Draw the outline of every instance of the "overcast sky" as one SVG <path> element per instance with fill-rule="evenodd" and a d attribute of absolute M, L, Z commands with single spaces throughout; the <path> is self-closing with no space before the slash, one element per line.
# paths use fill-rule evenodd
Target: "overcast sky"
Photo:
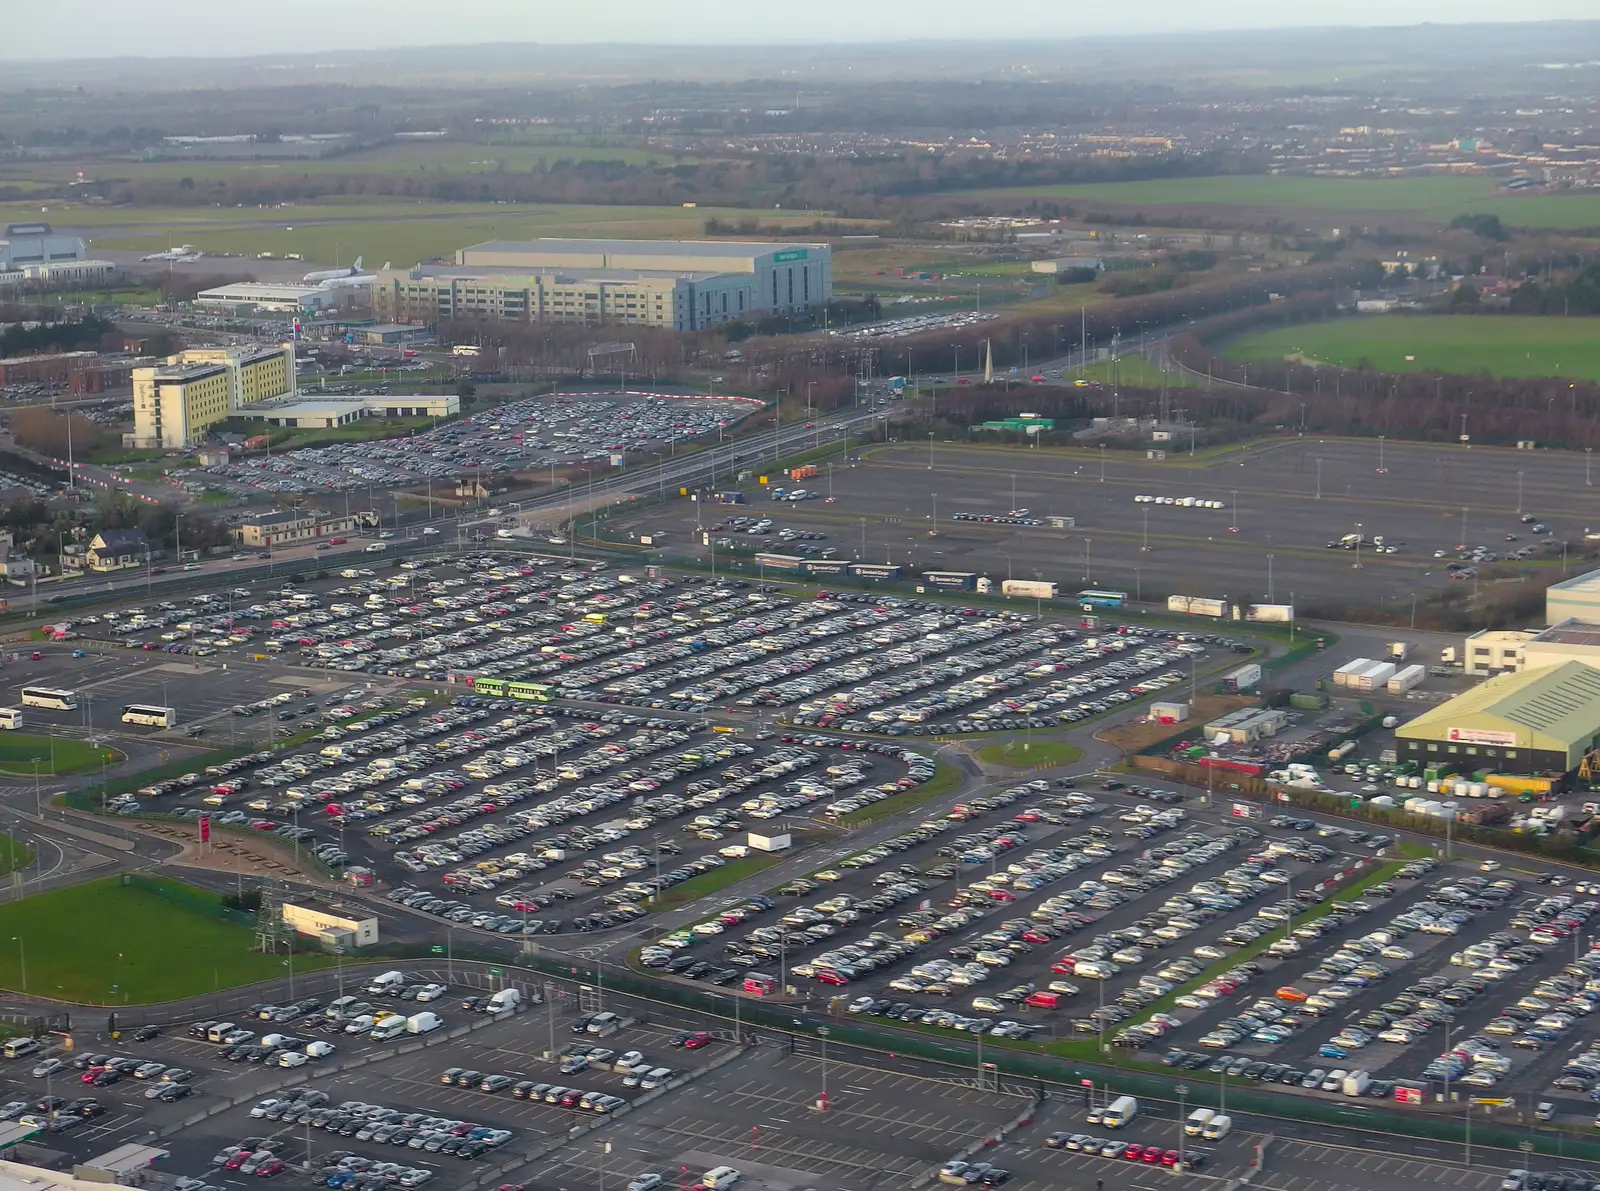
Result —
<path fill-rule="evenodd" d="M 662 0 L 335 0 L 242 4 L 223 0 L 16 0 L 0 44 L 0 58 L 31 60 L 120 56 L 247 55 L 484 42 L 637 42 L 670 44 L 950 38 L 1056 37 L 1183 30 L 1521 20 L 1591 19 L 1600 14 L 1598 0 L 1222 0 L 1127 0 L 1113 5 L 1066 0 L 1012 0 L 1000 5 L 968 0 Z"/>

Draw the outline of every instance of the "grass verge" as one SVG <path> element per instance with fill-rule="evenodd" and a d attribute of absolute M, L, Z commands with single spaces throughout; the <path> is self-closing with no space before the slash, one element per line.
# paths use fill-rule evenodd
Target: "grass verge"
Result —
<path fill-rule="evenodd" d="M 1063 742 L 1041 741 L 1013 741 L 1001 744 L 995 744 L 976 750 L 978 759 L 987 763 L 1022 769 L 1069 764 L 1081 759 L 1083 753 L 1080 748 Z"/>
<path fill-rule="evenodd" d="M 19 948 L 0 948 L 0 984 L 36 995 L 90 1004 L 140 1004 L 184 998 L 286 975 L 285 957 L 251 951 L 255 938 L 253 930 L 178 904 L 114 877 L 68 887 L 0 906 L 0 936 L 18 938 Z M 175 882 L 167 882 L 196 900 L 221 902 L 214 894 Z M 296 956 L 297 971 L 324 966 L 332 957 Z"/>
<path fill-rule="evenodd" d="M 33 760 L 39 760 L 39 773 L 47 776 L 77 773 L 98 768 L 105 758 L 110 764 L 122 760 L 121 755 L 113 749 L 94 746 L 73 738 L 13 732 L 0 734 L 0 773 L 31 776 L 34 771 Z"/>
<path fill-rule="evenodd" d="M 28 867 L 33 863 L 35 856 L 34 852 L 20 841 L 6 835 L 0 834 L 0 877 Z"/>
<path fill-rule="evenodd" d="M 881 818 L 896 816 L 955 790 L 961 784 L 962 776 L 959 770 L 942 762 L 936 762 L 936 772 L 928 782 L 839 818 L 838 822 L 843 826 L 857 826 L 867 824 Z"/>
<path fill-rule="evenodd" d="M 672 909 L 727 887 L 777 864 L 786 857 L 780 854 L 751 856 L 733 860 L 719 868 L 692 878 L 659 894 L 656 901 L 648 907 L 654 911 Z"/>

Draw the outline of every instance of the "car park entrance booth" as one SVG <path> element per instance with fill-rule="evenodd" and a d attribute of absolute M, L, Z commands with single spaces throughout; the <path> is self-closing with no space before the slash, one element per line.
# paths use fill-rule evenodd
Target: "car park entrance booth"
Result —
<path fill-rule="evenodd" d="M 1574 660 L 1560 665 L 1495 677 L 1401 726 L 1396 733 L 1400 760 L 1414 761 L 1424 768 L 1441 766 L 1467 772 L 1482 769 L 1521 774 L 1566 774 L 1576 769 L 1585 756 L 1600 743 L 1600 670 Z"/>
<path fill-rule="evenodd" d="M 71 1187 L 78 1187 L 88 1184 L 100 1184 L 113 1183 L 132 1186 L 142 1184 L 142 1172 L 160 1160 L 169 1156 L 169 1151 L 162 1148 L 138 1144 L 126 1144 L 73 1167 Z M 0 1171 L 0 1180 L 5 1172 Z"/>

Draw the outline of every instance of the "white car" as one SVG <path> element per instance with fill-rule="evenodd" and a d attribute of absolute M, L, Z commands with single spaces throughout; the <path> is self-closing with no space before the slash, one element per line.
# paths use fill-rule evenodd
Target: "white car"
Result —
<path fill-rule="evenodd" d="M 281 1098 L 268 1098 L 259 1102 L 250 1109 L 250 1117 L 259 1119 L 264 1117 L 269 1110 L 282 1103 Z"/>
<path fill-rule="evenodd" d="M 333 1054 L 336 1049 L 334 1045 L 326 1041 L 316 1040 L 307 1044 L 304 1049 L 304 1053 L 311 1058 L 324 1058 Z"/>
<path fill-rule="evenodd" d="M 1501 862 L 1490 859 L 1486 859 L 1480 865 L 1480 871 L 1487 872 L 1497 871 L 1503 867 Z"/>
<path fill-rule="evenodd" d="M 422 533 L 425 536 L 436 536 L 442 532 L 436 527 L 429 526 L 423 528 Z"/>
<path fill-rule="evenodd" d="M 430 1002 L 444 995 L 447 991 L 447 987 L 442 984 L 430 983 L 417 992 L 415 1000 L 419 1002 Z"/>
<path fill-rule="evenodd" d="M 309 1061 L 307 1055 L 301 1052 L 289 1051 L 279 1056 L 278 1065 L 284 1068 L 292 1068 L 304 1065 Z"/>
<path fill-rule="evenodd" d="M 664 1179 L 657 1173 L 648 1173 L 636 1177 L 627 1184 L 627 1191 L 654 1191 L 662 1185 Z"/>

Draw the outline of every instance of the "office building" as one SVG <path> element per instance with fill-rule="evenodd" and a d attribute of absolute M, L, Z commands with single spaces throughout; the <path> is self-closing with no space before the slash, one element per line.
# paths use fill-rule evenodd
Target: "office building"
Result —
<path fill-rule="evenodd" d="M 454 264 L 381 271 L 373 285 L 373 311 L 379 319 L 433 323 L 454 317 L 511 321 L 638 325 L 690 331 L 730 322 L 800 311 L 828 302 L 832 295 L 831 248 L 826 244 L 780 244 L 760 242 L 541 239 L 537 241 L 492 241 L 459 250 Z"/>
<path fill-rule="evenodd" d="M 238 412 L 243 406 L 295 393 L 295 368 L 293 344 L 270 348 L 193 348 L 170 357 L 160 366 L 133 369 L 135 428 L 131 444 L 137 448 L 179 449 L 198 443 L 208 428 Z"/>

